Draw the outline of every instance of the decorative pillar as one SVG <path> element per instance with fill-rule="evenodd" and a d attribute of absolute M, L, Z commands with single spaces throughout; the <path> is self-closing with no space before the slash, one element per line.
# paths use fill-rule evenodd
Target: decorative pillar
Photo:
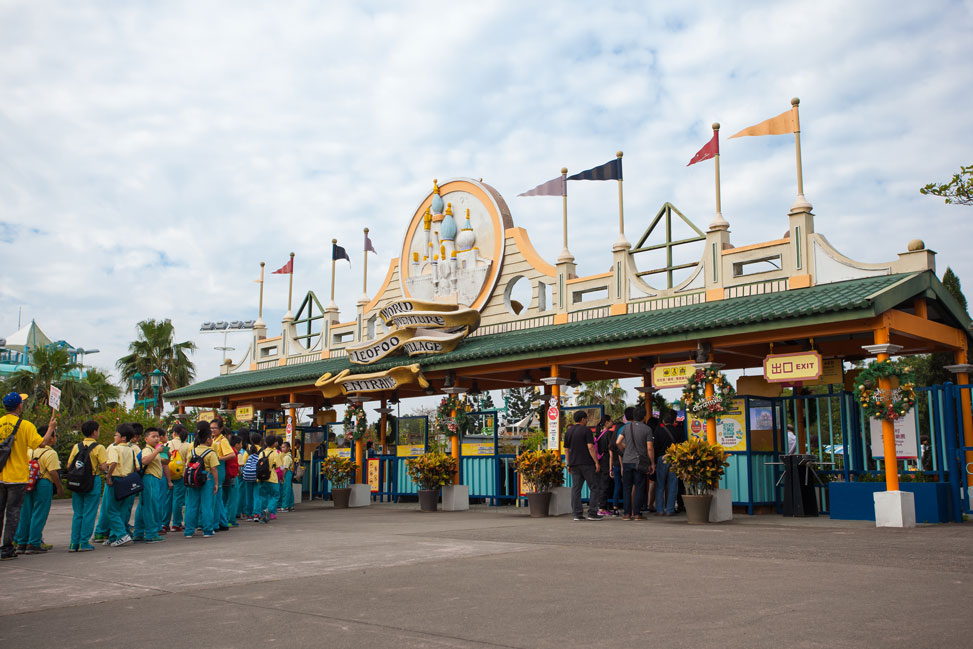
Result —
<path fill-rule="evenodd" d="M 887 491 L 899 491 L 898 465 L 894 433 L 894 423 L 883 417 L 882 422 L 883 446 L 885 462 L 884 463 Z M 880 327 L 874 331 L 874 341 L 876 345 L 890 345 L 890 333 L 888 327 Z M 879 389 L 886 394 L 891 393 L 891 381 L 887 378 L 879 378 Z M 881 362 L 888 361 L 892 350 L 887 347 L 877 353 L 876 361 Z"/>
<path fill-rule="evenodd" d="M 546 385 L 552 399 L 548 401 L 545 394 L 544 402 L 549 409 L 552 403 L 556 403 L 558 408 L 559 416 L 557 423 L 555 425 L 557 429 L 556 434 L 552 437 L 549 429 L 550 423 L 546 417 L 542 417 L 543 425 L 547 427 L 549 450 L 551 447 L 551 440 L 554 441 L 553 449 L 561 449 L 560 439 L 560 390 L 562 385 L 566 385 L 570 379 L 559 376 L 559 366 L 553 363 L 550 367 L 550 376 L 539 379 Z"/>
<path fill-rule="evenodd" d="M 387 413 L 388 407 L 386 398 L 381 398 L 381 412 L 379 432 L 379 447 L 383 455 L 386 453 L 386 439 L 387 417 Z"/>
<path fill-rule="evenodd" d="M 291 447 L 291 454 L 293 458 L 295 446 L 294 439 L 296 434 L 297 416 L 297 408 L 291 407 L 288 412 L 290 418 L 292 434 L 288 440 L 287 440 Z M 293 404 L 296 403 L 296 393 L 289 393 L 288 398 L 289 403 Z"/>
<path fill-rule="evenodd" d="M 364 451 L 364 441 L 360 439 L 355 441 L 355 455 L 356 465 L 355 480 L 356 484 L 361 484 L 364 482 L 363 477 L 363 469 L 364 463 L 363 459 Z"/>
<path fill-rule="evenodd" d="M 954 351 L 955 365 L 950 365 L 945 368 L 956 376 L 956 386 L 965 386 L 970 384 L 969 375 L 973 370 L 973 366 L 968 361 L 968 352 L 966 348 Z M 964 436 L 964 447 L 973 447 L 973 410 L 971 410 L 971 390 L 962 388 L 960 395 Z M 973 451 L 966 451 L 964 466 L 968 467 L 973 460 Z"/>
<path fill-rule="evenodd" d="M 694 365 L 695 370 L 719 370 L 723 368 L 724 364 L 712 362 L 708 362 L 709 352 L 709 343 L 700 343 L 697 349 L 697 361 Z M 706 420 L 707 440 L 709 444 L 717 444 L 716 422 L 715 418 L 710 418 Z M 707 399 L 711 399 L 715 393 L 714 385 L 708 380 L 704 387 L 704 394 Z"/>
<path fill-rule="evenodd" d="M 456 433 L 450 437 L 451 456 L 456 460 L 457 466 L 457 470 L 453 476 L 452 482 L 455 486 L 460 484 L 460 476 L 459 465 L 461 461 L 460 452 L 459 430 L 457 429 Z M 455 422 L 457 410 L 455 409 L 451 411 L 451 416 Z M 461 404 L 457 407 L 463 407 Z"/>

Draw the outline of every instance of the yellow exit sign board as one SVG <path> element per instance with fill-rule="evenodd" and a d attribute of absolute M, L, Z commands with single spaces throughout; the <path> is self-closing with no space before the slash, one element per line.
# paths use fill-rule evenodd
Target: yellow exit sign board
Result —
<path fill-rule="evenodd" d="M 248 422 L 253 420 L 254 416 L 254 410 L 252 405 L 245 406 L 238 406 L 235 411 L 235 419 L 240 422 Z"/>
<path fill-rule="evenodd" d="M 817 351 L 782 354 L 772 354 L 765 357 L 763 364 L 765 381 L 773 383 L 807 381 L 812 381 L 821 377 L 823 365 L 821 356 Z"/>

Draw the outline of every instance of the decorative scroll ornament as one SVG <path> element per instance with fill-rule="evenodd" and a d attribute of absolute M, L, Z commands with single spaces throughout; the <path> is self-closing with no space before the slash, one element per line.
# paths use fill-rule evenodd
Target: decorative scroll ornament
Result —
<path fill-rule="evenodd" d="M 324 374 L 316 381 L 315 385 L 326 399 L 332 399 L 355 393 L 368 392 L 382 392 L 396 390 L 402 386 L 416 383 L 421 388 L 425 388 L 430 385 L 421 372 L 419 363 L 396 367 L 381 372 L 366 374 L 352 374 L 346 369 L 333 376 L 330 372 Z"/>
<path fill-rule="evenodd" d="M 356 364 L 371 364 L 402 350 L 411 356 L 442 353 L 452 351 L 460 341 L 476 329 L 480 320 L 480 313 L 472 309 L 445 304 L 415 300 L 400 300 L 385 307 L 379 314 L 390 331 L 381 337 L 347 347 L 349 362 Z"/>

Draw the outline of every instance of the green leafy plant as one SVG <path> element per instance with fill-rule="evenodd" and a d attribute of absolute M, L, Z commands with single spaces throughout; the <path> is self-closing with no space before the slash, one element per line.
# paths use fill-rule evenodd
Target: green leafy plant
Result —
<path fill-rule="evenodd" d="M 368 431 L 367 416 L 363 404 L 349 404 L 346 408 L 343 423 L 345 434 L 351 434 L 353 440 L 358 441 L 363 439 Z"/>
<path fill-rule="evenodd" d="M 544 492 L 563 484 L 564 463 L 560 454 L 554 450 L 527 450 L 518 456 L 515 461 L 515 467 L 517 471 L 530 486 L 537 492 Z"/>
<path fill-rule="evenodd" d="M 406 460 L 407 471 L 411 479 L 419 485 L 423 490 L 434 490 L 451 483 L 454 476 L 457 471 L 457 460 L 450 455 L 443 453 L 428 453 Z"/>
<path fill-rule="evenodd" d="M 692 438 L 684 442 L 671 446 L 665 456 L 670 468 L 685 484 L 688 493 L 692 495 L 701 495 L 710 490 L 717 488 L 728 464 L 726 452 L 721 445 L 711 444 L 702 439 Z"/>
<path fill-rule="evenodd" d="M 904 360 L 896 361 L 886 360 L 871 363 L 862 370 L 855 379 L 855 393 L 863 409 L 870 417 L 892 421 L 905 416 L 916 403 L 915 382 L 911 367 Z M 890 390 L 881 390 L 879 381 L 883 379 L 889 380 Z"/>
<path fill-rule="evenodd" d="M 333 488 L 347 488 L 350 484 L 355 474 L 357 466 L 353 460 L 335 455 L 327 457 L 321 461 L 321 472 L 331 484 Z"/>
<path fill-rule="evenodd" d="M 921 194 L 943 197 L 946 204 L 973 205 L 973 165 L 960 167 L 960 173 L 954 175 L 950 181 L 945 183 L 930 183 L 919 189 Z"/>

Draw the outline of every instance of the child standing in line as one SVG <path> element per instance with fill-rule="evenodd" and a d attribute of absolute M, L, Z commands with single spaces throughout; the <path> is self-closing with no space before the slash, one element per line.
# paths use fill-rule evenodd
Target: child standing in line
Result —
<path fill-rule="evenodd" d="M 108 501 L 108 518 L 110 529 L 107 544 L 113 547 L 120 547 L 133 543 L 128 528 L 128 522 L 136 495 L 129 495 L 119 500 L 114 497 L 114 481 L 141 470 L 136 449 L 131 444 L 136 432 L 130 424 L 124 423 L 116 427 L 116 442 L 107 450 L 106 492 L 110 494 Z"/>
<path fill-rule="evenodd" d="M 160 536 L 161 525 L 160 521 L 161 507 L 164 497 L 163 489 L 165 484 L 162 461 L 162 452 L 165 447 L 160 438 L 160 428 L 150 427 L 144 431 L 145 444 L 141 457 L 141 464 L 144 468 L 143 487 L 135 514 L 134 534 L 133 538 L 134 542 L 156 543 L 166 540 Z"/>
<path fill-rule="evenodd" d="M 288 512 L 293 511 L 294 500 L 293 491 L 293 477 L 294 461 L 291 451 L 291 445 L 286 441 L 281 444 L 281 462 L 283 470 L 283 477 L 280 484 L 279 491 L 278 507 L 282 511 Z"/>
<path fill-rule="evenodd" d="M 188 440 L 189 432 L 181 423 L 173 427 L 173 438 L 170 444 L 170 472 L 173 485 L 172 491 L 171 518 L 170 532 L 183 531 L 183 512 L 185 503 L 186 489 L 182 479 L 183 472 L 190 456 L 192 447 Z"/>
<path fill-rule="evenodd" d="M 102 476 L 107 466 L 107 451 L 97 440 L 100 431 L 98 423 L 92 419 L 83 423 L 81 429 L 84 439 L 72 449 L 68 461 L 68 467 L 72 466 L 81 450 L 86 448 L 93 476 L 93 487 L 88 493 L 72 492 L 72 502 L 73 516 L 69 552 L 86 552 L 94 550 L 91 541 L 102 493 Z"/>
<path fill-rule="evenodd" d="M 219 462 L 216 452 L 211 448 L 212 433 L 209 423 L 201 421 L 197 423 L 194 445 L 187 461 L 187 467 L 194 462 L 201 462 L 208 474 L 208 478 L 202 486 L 186 485 L 186 501 L 184 537 L 189 538 L 193 537 L 197 528 L 201 526 L 203 530 L 203 538 L 214 538 L 214 521 L 215 517 L 214 502 L 218 492 L 218 473 L 217 469 Z"/>
<path fill-rule="evenodd" d="M 259 520 L 258 516 L 259 512 L 255 506 L 255 502 L 259 485 L 255 477 L 255 466 L 262 439 L 259 433 L 254 432 L 250 436 L 250 445 L 247 452 L 247 461 L 245 462 L 241 471 L 241 477 L 243 480 L 243 513 L 245 519 L 252 519 L 255 523 Z"/>
<path fill-rule="evenodd" d="M 168 433 L 164 430 L 160 429 L 160 442 L 163 446 L 160 452 L 160 457 L 162 464 L 163 479 L 162 492 L 160 496 L 158 515 L 160 527 L 160 534 L 165 535 L 170 531 L 171 514 L 174 482 L 171 475 L 169 465 L 171 460 L 172 450 L 172 444 Z"/>
<path fill-rule="evenodd" d="M 284 472 L 283 467 L 282 454 L 280 450 L 283 439 L 276 435 L 272 437 L 273 442 L 272 447 L 276 463 L 274 470 L 276 474 L 277 484 L 275 496 L 270 503 L 269 509 L 270 515 L 270 520 L 276 520 L 276 515 L 278 508 L 278 504 L 280 496 L 280 485 L 283 481 Z"/>
<path fill-rule="evenodd" d="M 239 436 L 234 434 L 230 436 L 229 442 L 236 455 L 235 459 L 227 463 L 227 484 L 224 489 L 226 496 L 226 513 L 229 527 L 238 527 L 237 516 L 239 512 L 241 497 L 240 477 L 241 455 L 246 453 L 242 450 L 243 441 Z"/>
<path fill-rule="evenodd" d="M 20 552 L 27 554 L 43 554 L 54 547 L 43 542 L 43 531 L 47 521 L 55 489 L 58 495 L 63 495 L 64 491 L 58 472 L 61 467 L 58 455 L 52 446 L 56 441 L 56 435 L 53 435 L 49 444 L 42 445 L 30 451 L 30 459 L 38 464 L 37 478 L 32 490 L 25 492 L 19 524 L 15 535 L 14 542 Z M 40 426 L 37 433 L 42 437 L 46 435 L 48 426 Z"/>
<path fill-rule="evenodd" d="M 258 453 L 258 465 L 260 460 L 266 458 L 269 466 L 269 477 L 263 480 L 258 480 L 258 488 L 255 501 L 255 514 L 259 513 L 259 517 L 255 515 L 255 520 L 265 524 L 277 517 L 272 513 L 271 508 L 276 508 L 276 503 L 279 496 L 279 482 L 276 470 L 278 466 L 277 456 L 274 447 L 275 435 L 268 435 L 263 448 Z"/>
<path fill-rule="evenodd" d="M 144 427 L 139 422 L 131 422 L 129 424 L 134 432 L 133 436 L 127 443 L 130 448 L 132 448 L 136 455 L 137 470 L 141 472 L 144 468 L 141 462 L 142 450 L 141 444 L 144 434 Z M 133 536 L 134 528 L 132 522 L 132 516 L 137 503 L 141 496 L 137 495 L 127 500 L 126 505 L 127 511 L 122 511 L 122 516 L 125 523 L 129 536 Z"/>
<path fill-rule="evenodd" d="M 98 518 L 93 539 L 96 543 L 100 542 L 105 545 L 109 545 L 110 535 L 110 514 L 111 508 L 110 499 L 113 499 L 112 489 L 108 488 L 107 473 L 108 454 L 112 448 L 123 442 L 123 438 L 116 428 L 116 432 L 114 433 L 113 442 L 106 447 L 106 466 L 105 479 L 101 496 L 100 509 L 100 514 Z"/>

